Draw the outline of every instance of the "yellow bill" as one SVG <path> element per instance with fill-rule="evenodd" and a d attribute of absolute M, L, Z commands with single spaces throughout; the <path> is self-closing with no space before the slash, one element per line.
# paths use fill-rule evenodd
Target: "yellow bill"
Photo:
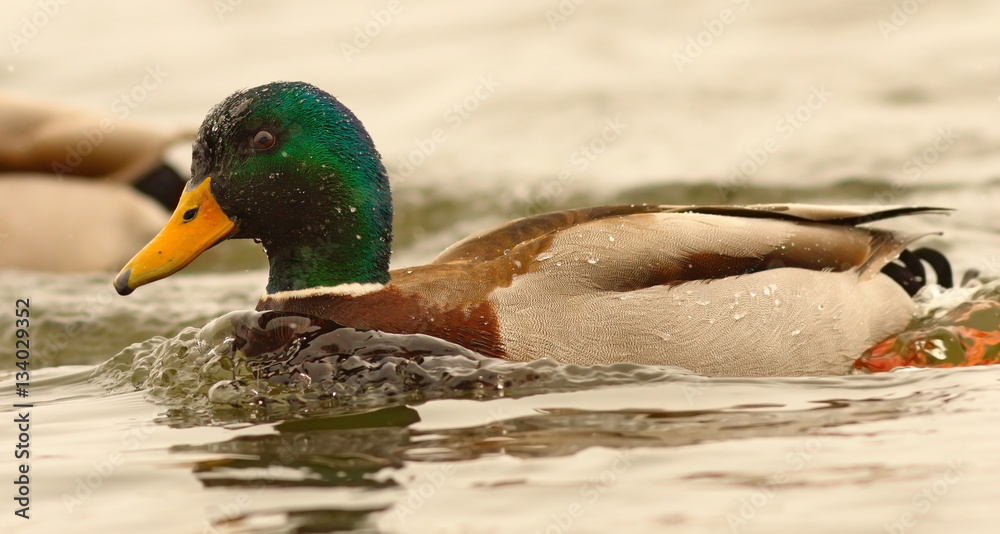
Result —
<path fill-rule="evenodd" d="M 183 193 L 173 214 L 165 226 L 154 239 L 135 255 L 115 278 L 114 285 L 119 294 L 128 295 L 138 287 L 171 275 L 186 266 L 206 250 L 236 233 L 238 227 L 221 209 L 211 192 L 211 177 L 206 177 L 198 186 Z"/>

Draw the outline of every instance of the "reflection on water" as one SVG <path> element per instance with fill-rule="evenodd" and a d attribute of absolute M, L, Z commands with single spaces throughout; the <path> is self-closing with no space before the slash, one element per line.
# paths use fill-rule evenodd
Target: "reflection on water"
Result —
<path fill-rule="evenodd" d="M 478 424 L 452 428 L 419 429 L 421 407 L 391 405 L 373 409 L 341 409 L 341 413 L 303 413 L 272 426 L 272 432 L 205 444 L 171 446 L 171 454 L 211 457 L 192 464 L 192 472 L 205 488 L 228 488 L 255 491 L 284 488 L 343 489 L 404 492 L 406 485 L 444 483 L 444 478 L 455 469 L 454 463 L 503 456 L 521 458 L 571 457 L 588 448 L 601 447 L 627 451 L 633 448 L 669 449 L 711 442 L 738 442 L 762 438 L 795 438 L 804 442 L 796 453 L 803 464 L 833 437 L 850 435 L 848 427 L 933 413 L 962 394 L 957 388 L 917 387 L 902 395 L 898 386 L 936 380 L 933 376 L 914 375 L 888 380 L 844 379 L 840 384 L 853 398 L 825 397 L 839 392 L 831 382 L 801 406 L 791 406 L 778 402 L 739 404 L 716 409 L 676 408 L 599 410 L 557 406 L 534 410 L 533 414 L 506 418 L 503 406 L 488 407 Z M 369 531 L 377 518 L 393 513 L 390 504 L 357 509 L 340 507 L 289 511 L 284 520 L 295 526 L 292 532 Z M 688 477 L 695 482 L 706 480 L 753 486 L 754 477 L 709 469 Z M 398 473 L 414 462 L 440 466 L 438 479 L 408 481 Z M 678 380 L 648 387 L 648 396 L 674 397 L 691 384 Z M 707 386 L 724 390 L 759 383 L 757 387 L 780 386 L 782 381 L 773 380 L 728 380 Z M 529 481 L 496 474 L 487 479 L 487 484 L 525 484 Z M 871 482 L 891 471 L 883 469 L 852 475 Z M 788 386 L 814 390 L 816 385 L 802 379 L 784 382 Z M 249 521 L 252 514 L 226 520 Z M 613 395 L 613 390 L 597 393 L 598 398 Z M 169 418 L 164 422 L 184 425 L 183 421 Z"/>
<path fill-rule="evenodd" d="M 338 504 L 325 507 L 247 507 L 213 518 L 213 526 L 241 531 L 269 521 L 282 525 L 282 532 L 374 532 L 405 510 L 415 488 L 443 487 L 453 476 L 457 465 L 498 458 L 573 460 L 588 449 L 672 451 L 713 443 L 752 443 L 756 440 L 795 440 L 789 463 L 804 466 L 834 439 L 851 440 L 856 428 L 911 418 L 939 416 L 948 405 L 971 392 L 963 379 L 936 371 L 909 371 L 865 376 L 800 379 L 709 379 L 675 369 L 629 365 L 583 367 L 544 360 L 527 363 L 500 362 L 426 336 L 405 336 L 349 329 L 325 320 L 290 313 L 241 311 L 224 314 L 201 329 L 188 329 L 171 339 L 155 339 L 133 346 L 94 370 L 91 377 L 112 390 L 143 389 L 149 397 L 170 407 L 157 421 L 176 430 L 206 425 L 259 430 L 224 440 L 171 445 L 169 455 L 187 465 L 205 490 L 235 492 L 239 495 L 271 495 L 288 491 L 339 492 Z M 682 477 L 689 482 L 751 487 L 767 477 L 705 466 Z M 858 466 L 838 475 L 850 483 L 872 483 L 885 477 L 934 476 L 935 470 Z M 476 487 L 532 486 L 531 477 L 509 475 L 499 471 L 480 478 Z M 405 474 L 421 464 L 434 470 L 423 478 Z M 361 494 L 381 496 L 376 502 L 351 503 Z M 450 404 L 443 419 L 435 400 Z M 616 470 L 632 461 L 623 455 Z M 751 454 L 766 453 L 767 445 Z"/>

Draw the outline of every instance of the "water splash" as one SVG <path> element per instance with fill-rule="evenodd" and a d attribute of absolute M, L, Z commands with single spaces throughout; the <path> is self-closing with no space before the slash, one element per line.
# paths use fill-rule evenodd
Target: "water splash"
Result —
<path fill-rule="evenodd" d="M 521 363 L 486 357 L 454 344 L 425 335 L 404 335 L 354 329 L 315 317 L 279 312 L 235 311 L 216 318 L 200 329 L 188 327 L 172 338 L 157 337 L 131 346 L 95 369 L 90 378 L 113 392 L 143 390 L 151 400 L 171 407 L 208 412 L 220 407 L 283 409 L 326 408 L 347 403 L 354 407 L 404 402 L 421 402 L 435 398 L 497 398 L 628 383 L 666 380 L 691 373 L 671 367 L 651 367 L 625 363 L 606 366 L 583 366 L 559 363 L 547 358 Z"/>

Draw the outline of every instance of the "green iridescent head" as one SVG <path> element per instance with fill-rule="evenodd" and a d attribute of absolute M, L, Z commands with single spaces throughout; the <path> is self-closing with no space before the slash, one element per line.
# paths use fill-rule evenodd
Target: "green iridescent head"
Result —
<path fill-rule="evenodd" d="M 372 140 L 356 116 L 332 96 L 310 84 L 299 82 L 276 82 L 234 93 L 210 111 L 199 131 L 193 150 L 192 178 L 173 216 L 163 231 L 130 262 L 115 281 L 120 293 L 126 294 L 138 286 L 174 273 L 203 251 L 226 238 L 254 238 L 263 244 L 270 262 L 268 293 L 350 283 L 387 283 L 391 236 L 392 204 L 387 174 Z"/>

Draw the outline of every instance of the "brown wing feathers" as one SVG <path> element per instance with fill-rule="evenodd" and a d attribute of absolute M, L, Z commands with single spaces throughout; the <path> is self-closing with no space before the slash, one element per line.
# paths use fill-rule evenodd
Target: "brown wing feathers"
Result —
<path fill-rule="evenodd" d="M 485 262 L 503 256 L 505 252 L 534 239 L 551 235 L 557 232 L 583 223 L 612 217 L 632 215 L 644 213 L 656 213 L 664 211 L 664 207 L 653 205 L 621 205 L 619 206 L 605 206 L 553 212 L 514 220 L 468 237 L 451 246 L 436 257 L 433 263 L 469 262 Z"/>
<path fill-rule="evenodd" d="M 557 212 L 519 219 L 469 237 L 444 251 L 433 263 L 476 263 L 492 261 L 502 257 L 528 262 L 546 249 L 550 240 L 559 232 L 584 223 L 617 217 L 656 213 L 691 213 L 792 222 L 792 234 L 769 249 L 752 253 L 728 253 L 733 247 L 725 245 L 703 249 L 699 243 L 685 250 L 683 239 L 679 239 L 675 256 L 664 259 L 636 259 L 630 276 L 611 276 L 615 286 L 606 289 L 623 291 L 653 285 L 669 285 L 696 280 L 710 280 L 782 267 L 795 267 L 816 270 L 844 271 L 856 268 L 864 279 L 873 276 L 900 254 L 910 243 L 922 236 L 908 236 L 885 230 L 852 227 L 864 223 L 918 213 L 941 213 L 948 210 L 926 207 L 854 207 L 777 204 L 745 206 L 658 206 L 654 205 L 608 206 Z"/>

